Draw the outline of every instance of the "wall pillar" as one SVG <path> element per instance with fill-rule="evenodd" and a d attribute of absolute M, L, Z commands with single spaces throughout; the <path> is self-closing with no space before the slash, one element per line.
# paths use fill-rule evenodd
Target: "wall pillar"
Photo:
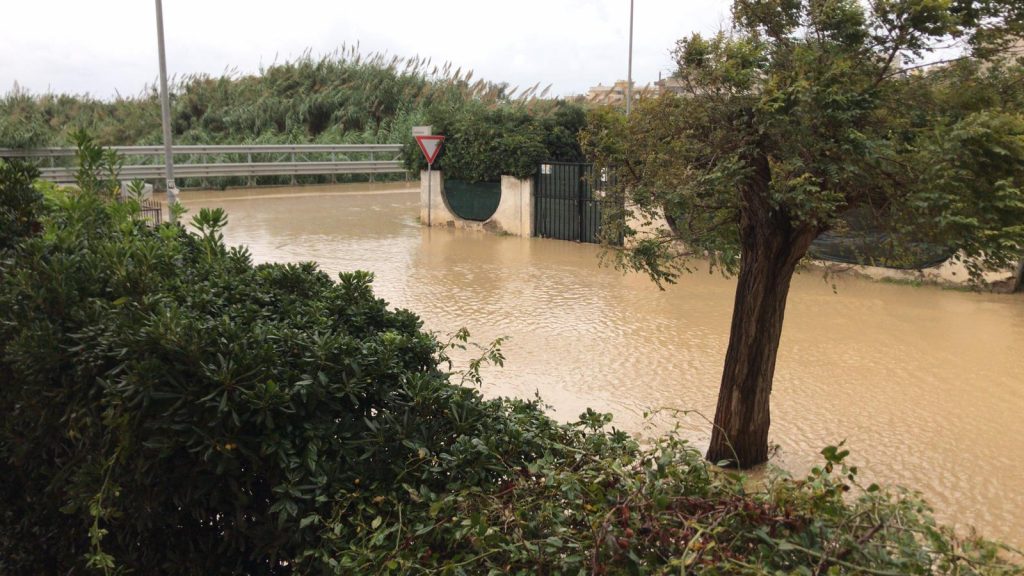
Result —
<path fill-rule="evenodd" d="M 495 226 L 507 234 L 524 237 L 532 237 L 534 224 L 533 179 L 520 179 L 510 176 L 502 175 L 501 180 L 501 200 L 494 214 L 488 222 L 493 222 Z"/>
<path fill-rule="evenodd" d="M 439 226 L 450 226 L 459 219 L 448 208 L 443 197 L 443 179 L 441 171 L 433 170 L 430 173 L 430 180 L 428 188 L 428 172 L 422 170 L 420 174 L 421 184 L 420 195 L 421 201 L 420 220 L 422 225 Z"/>
<path fill-rule="evenodd" d="M 420 222 L 427 226 L 429 217 L 431 226 L 451 227 L 473 229 L 524 237 L 532 237 L 534 230 L 534 205 L 533 192 L 534 184 L 532 179 L 520 179 L 510 176 L 501 176 L 501 198 L 494 214 L 484 222 L 465 220 L 452 213 L 443 197 L 444 180 L 440 171 L 430 171 L 429 194 L 427 171 L 421 171 L 420 202 Z"/>

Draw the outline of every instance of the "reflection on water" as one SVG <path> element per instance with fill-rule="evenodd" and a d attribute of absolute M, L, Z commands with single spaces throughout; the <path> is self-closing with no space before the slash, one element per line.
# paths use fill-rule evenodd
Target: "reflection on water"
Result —
<path fill-rule="evenodd" d="M 417 222 L 418 194 L 407 191 L 312 193 L 307 189 L 256 192 L 185 193 L 183 202 L 192 209 L 219 204 L 229 212 L 228 242 L 248 245 L 256 261 L 317 261 L 327 272 L 358 269 L 374 271 L 376 292 L 395 306 L 417 311 L 429 329 L 448 334 L 465 325 L 480 343 L 505 335 L 506 368 L 486 373 L 485 394 L 531 396 L 538 391 L 560 419 L 573 419 L 588 406 L 614 413 L 617 427 L 646 434 L 676 423 L 698 446 L 709 441 L 707 418 L 713 416 L 732 307 L 734 281 L 700 271 L 661 291 L 645 278 L 598 267 L 598 247 L 558 241 L 501 237 L 473 232 L 421 228 Z M 794 278 L 774 385 L 771 441 L 780 446 L 775 462 L 799 474 L 816 462 L 821 447 L 845 439 L 865 480 L 901 483 L 923 491 L 944 521 L 982 526 L 986 535 L 1024 544 L 1024 331 L 1024 295 L 986 295 L 840 279 L 835 292 L 814 272 Z M 685 410 L 689 413 L 645 422 L 643 413 L 652 409 Z"/>

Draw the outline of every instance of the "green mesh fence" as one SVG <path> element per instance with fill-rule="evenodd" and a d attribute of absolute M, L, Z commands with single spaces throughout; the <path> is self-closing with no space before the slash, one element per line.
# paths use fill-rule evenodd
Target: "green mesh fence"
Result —
<path fill-rule="evenodd" d="M 895 239 L 875 221 L 866 209 L 850 210 L 841 216 L 846 225 L 842 231 L 837 230 L 824 233 L 814 240 L 808 254 L 815 259 L 854 264 L 859 264 L 899 269 L 920 269 L 936 266 L 947 261 L 955 251 L 944 246 L 922 242 L 915 242 L 904 239 Z"/>
<path fill-rule="evenodd" d="M 470 183 L 458 180 L 446 180 L 444 182 L 444 195 L 448 205 L 453 213 L 463 219 L 475 221 L 486 221 L 494 214 L 499 204 L 501 196 L 501 187 L 500 182 L 480 182 Z"/>

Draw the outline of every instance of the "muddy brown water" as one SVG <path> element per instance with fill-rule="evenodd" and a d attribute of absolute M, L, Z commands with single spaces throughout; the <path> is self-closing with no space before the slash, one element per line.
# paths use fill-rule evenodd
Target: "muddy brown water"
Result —
<path fill-rule="evenodd" d="M 368 187 L 305 188 L 184 193 L 182 202 L 192 210 L 219 205 L 228 212 L 227 242 L 248 245 L 255 261 L 316 261 L 328 273 L 358 269 L 373 271 L 376 293 L 394 305 L 420 313 L 428 329 L 447 335 L 465 326 L 479 343 L 505 335 L 506 368 L 485 371 L 484 394 L 530 397 L 539 392 L 558 419 L 572 420 L 587 407 L 614 413 L 614 426 L 636 433 L 653 434 L 677 424 L 694 445 L 706 447 L 712 418 L 728 334 L 735 281 L 699 271 L 662 291 L 645 278 L 598 266 L 599 247 L 555 240 L 525 239 L 419 226 L 417 191 Z M 817 272 L 804 272 L 793 280 L 774 383 L 770 440 L 779 447 L 772 462 L 801 475 L 820 460 L 819 449 L 845 439 L 864 480 L 901 484 L 923 492 L 941 520 L 961 528 L 976 524 L 985 535 L 1024 545 L 1024 295 L 994 295 L 880 283 L 853 278 L 835 279 L 835 290 Z M 662 410 L 655 418 L 644 418 L 651 410 Z"/>

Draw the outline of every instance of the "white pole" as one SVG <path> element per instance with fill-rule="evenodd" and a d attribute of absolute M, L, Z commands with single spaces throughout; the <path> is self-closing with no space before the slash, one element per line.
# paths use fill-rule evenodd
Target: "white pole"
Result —
<path fill-rule="evenodd" d="M 173 206 L 177 201 L 177 190 L 174 179 L 169 100 L 168 93 L 162 6 L 161 0 L 155 0 L 156 4 L 157 28 L 159 59 L 162 121 L 164 148 L 165 170 L 167 195 L 170 211 L 170 221 L 175 221 Z"/>
<path fill-rule="evenodd" d="M 428 162 L 428 227 L 432 226 L 431 218 L 432 204 L 432 163 Z"/>
<path fill-rule="evenodd" d="M 631 110 L 632 92 L 632 64 L 633 42 L 633 24 L 634 0 L 630 0 L 629 49 L 627 83 L 626 110 L 626 115 L 628 116 Z"/>

